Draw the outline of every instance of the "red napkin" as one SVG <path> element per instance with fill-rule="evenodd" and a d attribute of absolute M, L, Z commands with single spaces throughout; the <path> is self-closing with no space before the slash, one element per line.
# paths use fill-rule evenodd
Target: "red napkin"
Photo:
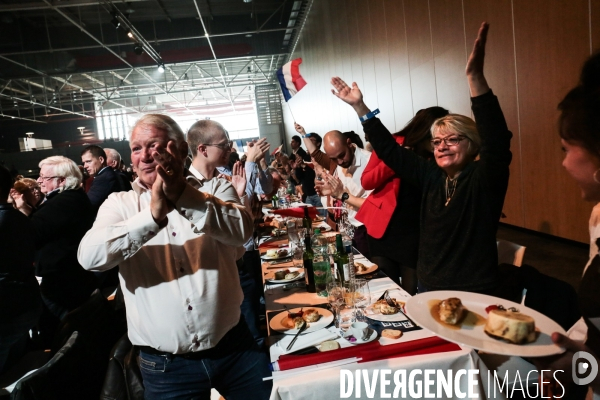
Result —
<path fill-rule="evenodd" d="M 280 371 L 335 361 L 355 357 L 362 358 L 360 363 L 384 359 L 445 352 L 460 350 L 459 346 L 438 337 L 432 337 L 393 345 L 381 346 L 377 340 L 366 344 L 354 346 L 326 352 L 307 355 L 281 355 L 278 362 Z"/>
<path fill-rule="evenodd" d="M 288 216 L 298 218 L 304 218 L 304 207 L 293 207 L 295 208 L 280 209 L 271 211 L 272 213 L 284 216 Z M 315 207 L 308 206 L 308 213 L 311 219 L 314 219 L 317 215 L 317 211 Z"/>
<path fill-rule="evenodd" d="M 281 242 L 279 241 L 275 243 L 264 243 L 259 245 L 259 248 L 280 248 L 280 246 Z"/>
<path fill-rule="evenodd" d="M 360 357 L 362 357 L 362 362 L 366 362 L 378 360 L 416 355 L 427 354 L 460 350 L 459 346 L 449 342 L 436 336 L 418 340 L 380 347 L 368 352 L 361 352 Z"/>
<path fill-rule="evenodd" d="M 305 355 L 284 355 L 280 356 L 278 363 L 280 371 L 335 361 L 359 356 L 358 352 L 366 352 L 374 350 L 381 347 L 378 341 L 374 341 L 366 344 L 343 348 L 336 350 Z"/>

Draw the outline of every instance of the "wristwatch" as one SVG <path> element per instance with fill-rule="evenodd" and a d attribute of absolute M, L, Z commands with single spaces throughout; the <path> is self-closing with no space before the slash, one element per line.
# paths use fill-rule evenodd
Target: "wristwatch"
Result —
<path fill-rule="evenodd" d="M 349 198 L 349 194 L 346 192 L 344 192 L 341 197 L 341 201 L 344 202 L 346 202 Z"/>

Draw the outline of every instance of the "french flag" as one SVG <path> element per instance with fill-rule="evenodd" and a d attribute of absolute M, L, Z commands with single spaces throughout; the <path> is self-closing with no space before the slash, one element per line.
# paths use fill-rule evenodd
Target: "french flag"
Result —
<path fill-rule="evenodd" d="M 300 75 L 299 66 L 302 62 L 302 58 L 297 58 L 287 63 L 277 70 L 277 75 L 286 103 L 290 99 L 307 84 L 303 77 Z"/>

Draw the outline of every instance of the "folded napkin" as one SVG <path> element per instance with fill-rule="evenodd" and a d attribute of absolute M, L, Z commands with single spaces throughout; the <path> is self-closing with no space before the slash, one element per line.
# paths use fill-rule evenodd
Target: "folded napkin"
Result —
<path fill-rule="evenodd" d="M 374 341 L 369 343 L 323 352 L 306 355 L 283 355 L 279 358 L 278 363 L 279 371 L 282 371 L 297 368 L 326 363 L 339 360 L 356 357 L 359 353 L 371 351 L 380 347 L 379 341 Z"/>
<path fill-rule="evenodd" d="M 271 211 L 272 213 L 284 216 L 288 216 L 298 218 L 304 218 L 304 207 L 293 207 L 295 208 L 280 209 Z M 308 213 L 310 217 L 314 219 L 317 215 L 317 211 L 315 207 L 308 206 Z"/>
<path fill-rule="evenodd" d="M 449 342 L 436 336 L 427 338 L 401 343 L 394 345 L 382 346 L 367 352 L 361 352 L 360 356 L 363 360 L 359 362 L 366 362 L 384 359 L 402 357 L 425 354 L 429 354 L 459 350 L 461 349 L 458 345 Z"/>
<path fill-rule="evenodd" d="M 285 350 L 289 344 L 293 339 L 294 335 L 286 335 L 284 338 L 277 342 L 278 347 L 283 351 L 282 354 L 286 354 L 300 350 L 311 346 L 320 344 L 324 341 L 334 339 L 340 336 L 336 333 L 332 332 L 327 329 L 322 329 L 317 331 L 306 334 L 301 334 L 296 341 L 290 350 Z"/>

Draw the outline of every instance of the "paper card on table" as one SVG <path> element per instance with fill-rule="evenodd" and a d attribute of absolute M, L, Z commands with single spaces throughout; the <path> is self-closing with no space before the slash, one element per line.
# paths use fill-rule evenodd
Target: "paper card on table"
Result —
<path fill-rule="evenodd" d="M 308 347 L 317 345 L 325 341 L 337 338 L 339 335 L 326 329 L 321 330 L 317 331 L 306 334 L 300 335 L 290 350 L 285 350 L 289 344 L 293 339 L 294 335 L 287 335 L 277 342 L 277 345 L 282 352 L 280 354 L 286 354 L 294 352 Z"/>

